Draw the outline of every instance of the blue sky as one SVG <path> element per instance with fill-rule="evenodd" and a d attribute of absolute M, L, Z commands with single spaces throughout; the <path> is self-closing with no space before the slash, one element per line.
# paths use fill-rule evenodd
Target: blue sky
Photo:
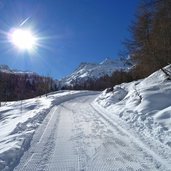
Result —
<path fill-rule="evenodd" d="M 52 76 L 54 78 L 60 78 L 70 73 L 82 62 L 100 62 L 107 57 L 113 58 L 117 57 L 120 50 L 122 50 L 122 41 L 129 36 L 128 27 L 134 19 L 134 15 L 140 0 L 59 0 L 0 0 L 0 64 L 7 64 L 12 68 L 24 70 L 30 70 L 38 73 L 44 75 Z M 9 32 L 11 28 L 16 27 L 27 18 L 29 18 L 23 27 L 31 27 L 32 30 L 37 36 L 42 38 L 40 41 L 41 47 L 36 48 L 36 53 L 20 52 L 10 43 L 6 41 L 7 37 L 5 33 Z"/>

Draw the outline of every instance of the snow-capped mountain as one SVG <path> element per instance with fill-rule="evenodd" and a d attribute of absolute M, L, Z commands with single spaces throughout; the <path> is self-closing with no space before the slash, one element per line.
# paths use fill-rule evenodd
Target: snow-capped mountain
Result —
<path fill-rule="evenodd" d="M 119 59 L 113 60 L 109 58 L 106 58 L 106 59 L 98 64 L 99 63 L 81 63 L 77 69 L 70 75 L 66 77 L 61 80 L 60 81 L 60 85 L 61 87 L 66 86 L 72 86 L 76 84 L 80 84 L 88 80 L 88 79 L 92 79 L 95 80 L 106 75 L 107 75 L 111 76 L 113 72 L 117 70 L 125 69 L 127 68 L 124 63 Z"/>
<path fill-rule="evenodd" d="M 0 65 L 0 72 L 8 73 L 13 74 L 25 74 L 34 75 L 38 75 L 34 72 L 28 71 L 23 71 L 15 69 L 11 69 L 8 65 Z"/>
<path fill-rule="evenodd" d="M 0 65 L 0 72 L 5 72 L 10 73 L 11 71 L 11 70 L 8 65 Z"/>

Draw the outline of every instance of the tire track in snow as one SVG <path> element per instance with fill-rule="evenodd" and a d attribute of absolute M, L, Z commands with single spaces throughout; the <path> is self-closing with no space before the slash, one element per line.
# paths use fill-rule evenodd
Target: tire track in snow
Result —
<path fill-rule="evenodd" d="M 55 131 L 57 128 L 58 123 L 60 115 L 58 114 L 57 116 L 55 113 L 57 109 L 55 106 L 51 111 L 51 115 L 49 116 L 48 121 L 43 124 L 39 129 L 34 136 L 34 137 L 37 141 L 32 143 L 32 145 L 28 152 L 30 154 L 28 154 L 26 162 L 23 163 L 23 166 L 22 164 L 22 160 L 20 164 L 21 165 L 19 169 L 17 168 L 14 170 L 19 171 L 30 171 L 34 170 L 38 171 L 42 171 L 46 169 L 48 161 L 49 161 L 52 151 L 53 153 L 52 149 L 54 148 L 54 137 Z M 45 125 L 45 129 L 44 127 Z"/>
<path fill-rule="evenodd" d="M 81 106 L 80 111 L 75 112 L 76 117 L 75 122 L 77 125 L 77 135 L 74 140 L 77 140 L 77 145 L 79 148 L 79 154 L 81 159 L 80 164 L 81 162 L 81 169 L 84 170 L 102 170 L 106 171 L 107 170 L 111 170 L 117 166 L 117 168 L 122 167 L 119 169 L 122 169 L 123 162 L 125 165 L 125 162 L 123 156 L 120 156 L 119 152 L 114 151 L 116 149 L 119 147 L 122 148 L 127 146 L 124 142 L 116 138 L 115 139 L 110 136 L 117 136 L 115 135 L 107 135 L 111 133 L 112 132 L 108 129 L 104 130 L 106 126 L 108 127 L 108 125 L 105 125 L 101 120 L 102 119 L 96 116 L 98 115 L 94 113 L 94 109 L 88 104 L 84 105 L 86 106 Z M 84 126 L 80 126 L 83 125 L 88 122 L 92 122 L 92 126 L 90 125 L 86 125 L 85 129 L 90 126 L 91 130 L 89 135 L 87 135 L 87 130 L 84 130 Z M 93 144 L 98 138 L 98 140 L 102 141 L 100 142 L 94 146 L 93 145 Z M 113 153 L 112 159 L 108 154 L 111 150 Z M 134 164 L 134 168 L 138 167 L 137 168 L 137 170 L 140 168 L 139 165 L 135 166 Z M 109 162 L 110 163 L 105 163 L 101 161 L 105 160 Z M 92 144 L 86 143 L 87 140 L 92 143 Z M 115 131 L 120 132 L 116 127 Z M 126 166 L 127 168 L 131 168 L 131 166 Z M 74 106 L 70 106 L 70 108 L 74 108 Z M 105 157 L 101 159 L 98 157 L 103 157 L 101 156 Z M 107 155 L 105 156 L 104 156 L 105 152 Z M 114 156 L 118 156 L 120 157 L 113 157 Z M 81 105 L 79 104 L 74 104 L 77 105 Z M 87 151 L 92 151 L 93 152 L 89 152 Z"/>
<path fill-rule="evenodd" d="M 46 170 L 50 171 L 57 170 L 61 171 L 64 170 L 79 170 L 79 157 L 76 153 L 73 142 L 71 141 L 71 137 L 73 134 L 73 132 L 72 132 L 74 124 L 73 123 L 73 114 L 71 110 L 70 110 L 62 104 L 59 106 L 61 114 L 60 120 L 58 124 L 58 129 L 55 136 L 55 146 L 53 150 L 54 151 L 49 162 L 48 166 Z"/>

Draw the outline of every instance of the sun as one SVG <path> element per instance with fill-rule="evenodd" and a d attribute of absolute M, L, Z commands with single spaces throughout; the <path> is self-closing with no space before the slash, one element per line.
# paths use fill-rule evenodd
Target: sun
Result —
<path fill-rule="evenodd" d="M 11 32 L 10 37 L 10 42 L 15 45 L 18 49 L 23 50 L 27 50 L 29 51 L 35 48 L 36 44 L 36 37 L 30 30 L 18 28 L 16 29 L 15 29 Z"/>

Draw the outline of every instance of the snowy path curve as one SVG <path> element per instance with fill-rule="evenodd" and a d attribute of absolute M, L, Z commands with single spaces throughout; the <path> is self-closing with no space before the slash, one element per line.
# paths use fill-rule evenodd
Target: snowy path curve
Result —
<path fill-rule="evenodd" d="M 148 171 L 152 170 L 169 171 L 168 163 L 158 156 L 147 147 L 137 140 L 126 130 L 116 122 L 112 121 L 103 113 L 91 105 L 96 95 L 89 95 L 76 98 L 65 102 L 58 105 L 53 108 L 43 123 L 38 129 L 35 134 L 30 148 L 22 158 L 19 164 L 15 169 L 15 171 Z"/>

